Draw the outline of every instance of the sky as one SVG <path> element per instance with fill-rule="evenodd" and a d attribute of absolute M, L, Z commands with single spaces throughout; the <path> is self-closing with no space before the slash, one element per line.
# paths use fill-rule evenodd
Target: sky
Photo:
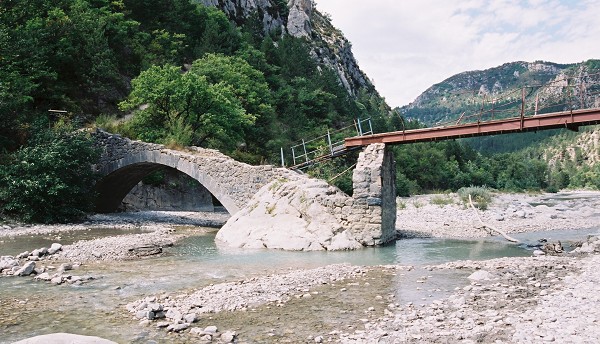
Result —
<path fill-rule="evenodd" d="M 431 86 L 461 72 L 492 68 L 508 62 L 523 61 L 532 62 L 540 60 L 561 63 L 576 63 L 591 59 L 600 59 L 600 0 L 356 0 L 315 0 L 317 9 L 330 15 L 334 25 L 341 30 L 352 45 L 353 52 L 361 68 L 374 83 L 378 91 L 392 107 L 406 105 Z"/>

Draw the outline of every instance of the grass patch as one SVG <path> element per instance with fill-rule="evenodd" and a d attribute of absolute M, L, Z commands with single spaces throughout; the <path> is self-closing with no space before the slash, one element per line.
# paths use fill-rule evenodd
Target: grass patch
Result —
<path fill-rule="evenodd" d="M 454 199 L 451 195 L 445 194 L 443 195 L 436 195 L 431 198 L 430 203 L 434 205 L 437 205 L 441 207 L 452 204 L 456 201 Z"/>
<path fill-rule="evenodd" d="M 489 188 L 485 187 L 476 187 L 472 186 L 470 187 L 464 187 L 458 190 L 458 194 L 461 200 L 465 207 L 469 207 L 469 195 L 471 196 L 473 203 L 475 207 L 481 210 L 487 210 L 488 206 L 492 199 L 492 193 Z"/>

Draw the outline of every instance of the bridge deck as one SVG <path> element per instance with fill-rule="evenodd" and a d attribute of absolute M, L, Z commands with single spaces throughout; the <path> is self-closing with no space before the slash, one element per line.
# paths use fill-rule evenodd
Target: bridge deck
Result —
<path fill-rule="evenodd" d="M 345 138 L 345 147 L 351 147 L 364 146 L 375 143 L 396 144 L 403 144 L 453 139 L 458 138 L 482 136 L 562 128 L 576 130 L 580 126 L 600 124 L 600 108 L 577 110 L 538 115 L 529 117 L 515 117 L 506 119 L 449 126 L 418 129 L 377 134 L 366 136 Z"/>

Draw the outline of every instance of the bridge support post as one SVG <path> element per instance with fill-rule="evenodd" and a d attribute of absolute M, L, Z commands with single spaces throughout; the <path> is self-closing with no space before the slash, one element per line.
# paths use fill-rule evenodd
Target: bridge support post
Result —
<path fill-rule="evenodd" d="M 396 235 L 396 196 L 395 173 L 395 162 L 392 153 L 384 143 L 370 144 L 360 153 L 356 168 L 353 173 L 353 219 L 351 227 L 354 236 L 364 245 L 370 246 L 384 244 L 395 239 Z"/>

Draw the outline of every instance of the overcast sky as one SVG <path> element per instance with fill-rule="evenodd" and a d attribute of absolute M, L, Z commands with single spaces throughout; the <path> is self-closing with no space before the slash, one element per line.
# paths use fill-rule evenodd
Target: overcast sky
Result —
<path fill-rule="evenodd" d="M 377 89 L 392 107 L 407 105 L 430 86 L 463 71 L 480 70 L 498 66 L 506 62 L 543 60 L 560 63 L 575 63 L 594 58 L 600 60 L 600 0 L 382 0 L 316 0 L 318 10 L 330 14 L 334 25 L 341 30 L 353 45 L 353 51 L 361 68 L 374 82 Z"/>

